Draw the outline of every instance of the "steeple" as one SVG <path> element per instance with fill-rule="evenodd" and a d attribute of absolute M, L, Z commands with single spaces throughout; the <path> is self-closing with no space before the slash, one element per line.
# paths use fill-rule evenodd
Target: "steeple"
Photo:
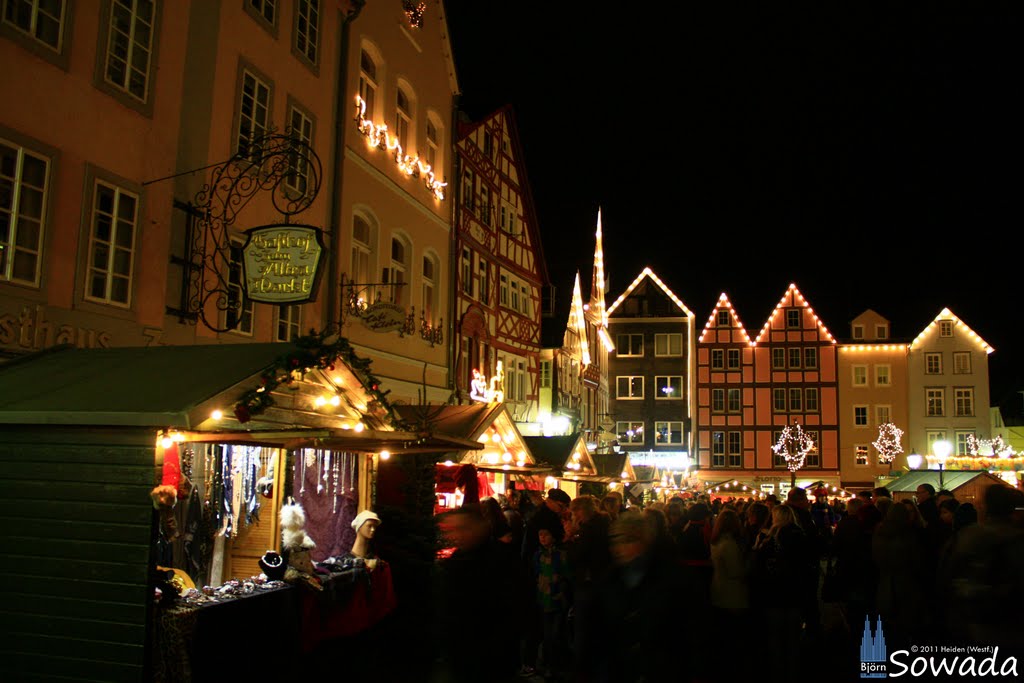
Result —
<path fill-rule="evenodd" d="M 599 206 L 597 219 L 596 240 L 592 283 L 590 295 L 589 311 L 594 317 L 596 324 L 601 326 L 606 324 L 605 301 L 605 275 L 603 257 L 602 224 L 601 210 Z"/>

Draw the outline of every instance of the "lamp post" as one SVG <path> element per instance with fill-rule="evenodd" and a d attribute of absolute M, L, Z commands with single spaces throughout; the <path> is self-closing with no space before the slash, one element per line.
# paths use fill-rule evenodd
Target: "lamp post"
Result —
<path fill-rule="evenodd" d="M 910 469 L 914 470 L 918 469 L 921 465 L 924 457 L 916 453 L 912 453 L 907 456 L 907 464 Z"/>
<path fill-rule="evenodd" d="M 939 466 L 939 486 L 940 490 L 944 488 L 943 472 L 945 463 L 952 451 L 952 444 L 946 440 L 937 440 L 932 445 L 932 451 Z"/>

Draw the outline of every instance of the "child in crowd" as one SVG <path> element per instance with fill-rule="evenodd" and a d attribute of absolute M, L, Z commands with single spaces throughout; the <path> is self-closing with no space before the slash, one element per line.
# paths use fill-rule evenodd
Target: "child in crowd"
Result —
<path fill-rule="evenodd" d="M 533 567 L 537 589 L 536 593 L 543 637 L 542 652 L 543 674 L 549 675 L 557 672 L 563 665 L 567 641 L 566 621 L 569 604 L 569 565 L 567 552 L 555 544 L 555 536 L 549 529 L 541 528 L 538 532 L 539 547 L 534 556 Z"/>

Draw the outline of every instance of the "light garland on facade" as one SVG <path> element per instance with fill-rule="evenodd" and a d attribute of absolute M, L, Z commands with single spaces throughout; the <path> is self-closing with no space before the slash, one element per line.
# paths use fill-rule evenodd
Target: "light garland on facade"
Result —
<path fill-rule="evenodd" d="M 841 352 L 847 352 L 885 351 L 884 352 L 892 351 L 905 352 L 908 346 L 901 344 L 865 344 L 851 345 L 846 344 L 838 346 Z"/>
<path fill-rule="evenodd" d="M 1018 456 L 1011 444 L 1005 442 L 1001 436 L 997 436 L 993 439 L 979 439 L 973 434 L 967 435 L 967 443 L 966 443 L 968 455 L 972 457 L 1013 458 Z M 987 454 L 981 451 L 989 451 Z"/>
<path fill-rule="evenodd" d="M 911 351 L 917 345 L 942 321 L 948 321 L 954 324 L 963 326 L 969 338 L 988 354 L 993 353 L 995 349 L 986 342 L 959 318 L 951 312 L 949 308 L 944 308 L 934 320 L 911 342 L 910 347 Z"/>
<path fill-rule="evenodd" d="M 814 447 L 814 442 L 798 423 L 794 422 L 793 426 L 787 426 L 783 429 L 777 442 L 772 447 L 772 451 L 777 455 L 781 455 L 785 460 L 790 471 L 795 472 L 803 467 L 807 455 Z"/>
<path fill-rule="evenodd" d="M 644 277 L 650 277 L 677 306 L 684 312 L 687 317 L 692 318 L 693 314 L 686 306 L 649 267 L 645 267 L 624 292 L 615 301 L 608 310 L 609 315 L 623 302 L 642 281 Z"/>
<path fill-rule="evenodd" d="M 439 200 L 445 200 L 444 189 L 448 184 L 437 180 L 431 166 L 421 161 L 418 156 L 414 157 L 404 154 L 398 138 L 388 134 L 388 128 L 386 124 L 377 125 L 365 118 L 366 103 L 360 96 L 356 94 L 356 114 L 355 118 L 358 130 L 366 136 L 370 147 L 388 151 L 394 151 L 394 159 L 399 169 L 405 174 L 412 177 L 422 177 L 428 190 Z"/>
<path fill-rule="evenodd" d="M 591 359 L 586 331 L 586 321 L 582 299 L 579 273 L 577 272 L 574 285 L 572 304 L 572 314 L 575 319 L 577 333 L 579 336 L 583 368 L 591 365 Z"/>
<path fill-rule="evenodd" d="M 748 345 L 752 344 L 749 336 L 727 296 L 724 292 L 721 293 L 717 304 L 710 316 L 697 343 L 703 343 L 707 334 L 712 328 L 712 324 L 715 322 L 718 311 L 723 308 L 727 308 L 733 319 L 739 327 L 739 331 L 743 336 Z"/>
<path fill-rule="evenodd" d="M 899 454 L 903 453 L 903 448 L 901 442 L 904 431 L 892 423 L 885 423 L 879 426 L 879 435 L 877 440 L 872 443 L 878 452 L 880 462 L 884 464 L 891 464 Z"/>
<path fill-rule="evenodd" d="M 822 322 L 812 308 L 807 302 L 795 284 L 792 282 L 772 313 L 768 318 L 755 341 L 752 344 L 756 346 L 762 339 L 770 329 L 772 321 L 781 309 L 786 305 L 787 299 L 792 295 L 794 298 L 794 303 L 804 307 L 812 316 L 814 321 L 819 328 L 833 344 L 837 343 L 835 339 Z"/>
<path fill-rule="evenodd" d="M 597 223 L 595 238 L 594 274 L 593 291 L 590 299 L 596 303 L 598 310 L 594 312 L 597 315 L 600 326 L 607 326 L 607 314 L 604 307 L 605 301 L 605 295 L 604 288 L 605 278 L 603 258 L 602 216 L 600 207 L 598 210 Z"/>

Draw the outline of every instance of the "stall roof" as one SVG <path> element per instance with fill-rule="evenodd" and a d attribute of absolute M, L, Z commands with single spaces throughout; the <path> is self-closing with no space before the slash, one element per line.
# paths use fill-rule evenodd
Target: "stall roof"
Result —
<path fill-rule="evenodd" d="M 597 470 L 596 476 L 579 476 L 580 480 L 604 483 L 617 482 L 627 482 L 632 483 L 636 482 L 637 478 L 627 452 L 620 453 L 595 453 L 591 455 Z"/>
<path fill-rule="evenodd" d="M 556 472 L 565 472 L 566 476 L 570 478 L 581 475 L 596 475 L 597 471 L 593 460 L 580 433 L 570 435 L 558 436 L 524 436 L 523 438 L 538 464 L 546 465 Z M 575 462 L 579 464 L 578 470 L 569 467 Z M 574 461 L 574 454 L 578 456 Z"/>
<path fill-rule="evenodd" d="M 893 493 L 900 492 L 916 492 L 917 487 L 924 483 L 931 483 L 937 491 L 939 487 L 939 471 L 928 470 L 907 472 L 885 486 Z M 978 477 L 984 477 L 1004 485 L 1010 486 L 1007 482 L 985 471 L 951 470 L 943 470 L 942 475 L 942 488 L 953 491 L 971 482 Z"/>
<path fill-rule="evenodd" d="M 478 403 L 463 405 L 396 405 L 394 409 L 400 421 L 416 432 L 448 435 L 464 442 L 476 442 L 473 448 L 459 446 L 451 448 L 450 452 L 463 452 L 460 462 L 475 464 L 482 469 L 510 470 L 525 472 L 536 468 L 528 468 L 515 464 L 521 461 L 525 465 L 534 465 L 535 461 L 530 450 L 516 426 L 504 403 Z M 502 439 L 502 446 L 516 455 L 510 464 L 495 456 L 494 448 L 488 449 L 489 443 L 486 438 L 489 428 Z"/>

